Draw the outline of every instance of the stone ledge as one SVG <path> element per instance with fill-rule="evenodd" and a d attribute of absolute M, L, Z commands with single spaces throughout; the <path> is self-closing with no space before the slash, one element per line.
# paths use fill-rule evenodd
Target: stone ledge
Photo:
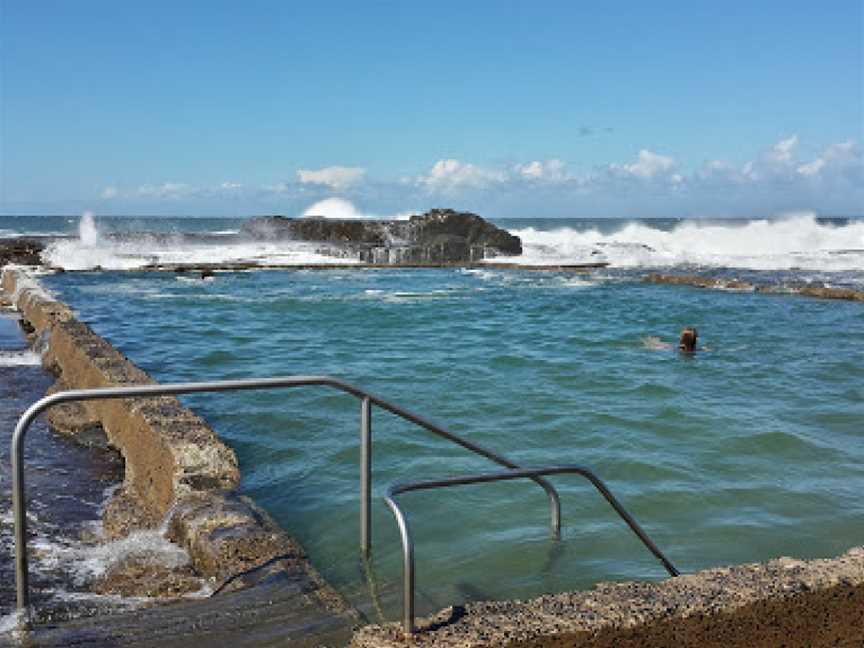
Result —
<path fill-rule="evenodd" d="M 393 648 L 411 645 L 469 648 L 635 648 L 640 647 L 713 648 L 813 648 L 832 646 L 859 648 L 864 644 L 864 547 L 856 548 L 835 559 L 803 561 L 783 558 L 763 563 L 705 570 L 656 583 L 635 582 L 599 585 L 592 591 L 543 596 L 530 601 L 479 602 L 447 609 L 432 617 L 418 620 L 419 634 L 406 642 L 398 625 L 368 626 L 356 632 L 349 648 Z"/>

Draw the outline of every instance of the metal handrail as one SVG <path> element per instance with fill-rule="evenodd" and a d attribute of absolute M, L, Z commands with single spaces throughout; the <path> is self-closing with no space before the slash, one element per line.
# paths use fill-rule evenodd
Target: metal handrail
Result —
<path fill-rule="evenodd" d="M 271 378 L 164 384 L 156 384 L 60 391 L 36 401 L 20 417 L 13 434 L 11 449 L 12 486 L 16 555 L 16 590 L 17 610 L 29 612 L 29 577 L 27 561 L 27 538 L 24 472 L 24 438 L 32 422 L 38 414 L 57 404 L 80 401 L 162 396 L 193 393 L 290 388 L 304 386 L 326 386 L 352 395 L 361 400 L 361 473 L 360 477 L 361 513 L 361 553 L 367 559 L 371 548 L 371 404 L 375 405 L 437 435 L 508 468 L 520 468 L 517 464 L 494 452 L 458 436 L 412 412 L 340 379 L 324 375 L 297 375 Z M 550 501 L 552 533 L 557 536 L 560 532 L 560 499 L 554 487 L 540 476 L 531 478 L 547 492 Z"/>
<path fill-rule="evenodd" d="M 385 501 L 395 518 L 399 529 L 403 552 L 403 629 L 406 636 L 411 636 L 415 632 L 414 593 L 415 570 L 414 561 L 414 546 L 407 520 L 395 499 L 397 495 L 411 491 L 426 490 L 473 484 L 503 481 L 524 478 L 534 479 L 541 476 L 560 474 L 578 474 L 588 479 L 603 496 L 643 543 L 659 560 L 673 578 L 680 573 L 672 564 L 601 480 L 587 467 L 573 464 L 567 465 L 512 470 L 455 477 L 442 479 L 393 484 L 387 491 Z"/>

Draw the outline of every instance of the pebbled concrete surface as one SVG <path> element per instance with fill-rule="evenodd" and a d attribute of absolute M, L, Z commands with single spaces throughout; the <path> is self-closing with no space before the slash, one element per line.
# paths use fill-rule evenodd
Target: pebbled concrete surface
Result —
<path fill-rule="evenodd" d="M 593 591 L 549 595 L 528 601 L 480 602 L 447 609 L 432 618 L 418 619 L 419 634 L 407 641 L 398 623 L 360 628 L 349 645 L 353 648 L 394 648 L 408 645 L 455 648 L 499 647 L 504 648 L 674 648 L 815 648 L 831 646 L 854 648 L 864 647 L 864 547 L 858 547 L 835 559 L 803 561 L 783 558 L 764 563 L 712 569 L 656 583 L 599 584 Z"/>

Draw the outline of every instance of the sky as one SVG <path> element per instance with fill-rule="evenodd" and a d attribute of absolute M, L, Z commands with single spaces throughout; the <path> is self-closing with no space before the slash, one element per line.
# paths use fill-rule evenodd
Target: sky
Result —
<path fill-rule="evenodd" d="M 51 214 L 237 216 L 333 209 L 340 215 L 386 216 L 443 207 L 471 210 L 488 217 L 754 217 L 808 209 L 823 215 L 864 215 L 864 4 L 860 0 L 683 2 L 413 2 L 149 1 L 145 2 L 0 0 L 0 214 Z"/>

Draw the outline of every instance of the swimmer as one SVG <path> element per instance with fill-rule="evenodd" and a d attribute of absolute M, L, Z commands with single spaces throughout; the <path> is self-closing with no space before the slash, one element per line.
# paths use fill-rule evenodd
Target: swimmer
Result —
<path fill-rule="evenodd" d="M 683 352 L 691 353 L 697 350 L 696 345 L 698 333 L 695 327 L 687 327 L 682 330 L 679 342 L 678 349 Z"/>
<path fill-rule="evenodd" d="M 681 332 L 677 349 L 684 353 L 692 353 L 696 351 L 708 351 L 708 347 L 697 347 L 698 332 L 695 327 L 686 327 Z M 664 341 L 657 337 L 656 336 L 646 337 L 641 340 L 644 347 L 653 350 L 671 350 L 675 349 L 674 345 Z"/>

